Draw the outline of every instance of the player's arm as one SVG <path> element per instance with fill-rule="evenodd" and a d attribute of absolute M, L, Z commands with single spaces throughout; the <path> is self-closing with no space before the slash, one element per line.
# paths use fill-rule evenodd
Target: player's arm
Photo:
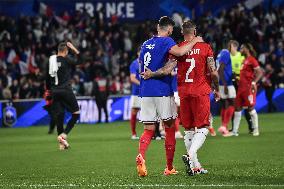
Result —
<path fill-rule="evenodd" d="M 141 75 L 143 78 L 144 79 L 148 79 L 152 77 L 162 77 L 168 75 L 170 75 L 172 71 L 176 66 L 177 64 L 177 60 L 173 59 L 169 59 L 167 63 L 166 63 L 164 67 L 161 68 L 154 72 L 150 70 L 150 69 L 146 67 L 146 71 L 141 73 Z"/>
<path fill-rule="evenodd" d="M 259 66 L 255 68 L 254 67 L 255 76 L 254 80 L 252 82 L 252 92 L 255 92 L 257 88 L 256 83 L 257 85 L 257 83 L 261 78 L 263 75 L 263 73 L 260 67 Z"/>
<path fill-rule="evenodd" d="M 219 89 L 219 79 L 217 70 L 215 64 L 214 57 L 207 57 L 207 66 L 210 73 L 211 78 L 212 82 L 212 86 L 215 97 L 215 99 L 217 102 L 220 98 Z"/>
<path fill-rule="evenodd" d="M 77 55 L 79 55 L 80 52 L 79 51 L 71 42 L 67 42 L 67 47 L 68 47 Z"/>
<path fill-rule="evenodd" d="M 130 80 L 133 84 L 140 85 L 140 81 L 136 78 L 136 74 L 132 74 L 131 72 L 130 76 Z"/>
<path fill-rule="evenodd" d="M 67 42 L 67 47 L 72 50 L 72 52 L 76 55 L 76 59 L 75 57 L 70 58 L 72 57 L 68 57 L 67 60 L 68 63 L 74 65 L 78 65 L 83 63 L 82 56 L 81 58 L 79 50 L 70 42 Z"/>
<path fill-rule="evenodd" d="M 225 64 L 222 62 L 220 62 L 220 65 L 218 69 L 218 73 L 219 77 L 223 84 L 225 89 L 225 94 L 229 93 L 228 92 L 227 84 L 225 79 L 224 74 Z"/>
<path fill-rule="evenodd" d="M 190 42 L 185 45 L 180 47 L 177 45 L 173 46 L 170 50 L 169 53 L 176 56 L 182 56 L 189 52 L 193 47 L 196 43 L 200 42 L 204 42 L 203 41 L 202 37 L 198 36 L 196 37 Z"/>

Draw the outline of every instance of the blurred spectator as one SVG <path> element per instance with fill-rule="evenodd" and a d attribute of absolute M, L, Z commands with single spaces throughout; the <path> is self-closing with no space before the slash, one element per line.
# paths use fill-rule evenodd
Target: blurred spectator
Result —
<path fill-rule="evenodd" d="M 277 110 L 274 104 L 273 103 L 273 95 L 275 91 L 275 87 L 276 75 L 275 75 L 273 67 L 272 68 L 271 64 L 266 64 L 265 68 L 265 72 L 264 76 L 262 80 L 263 86 L 265 90 L 266 100 L 267 98 L 268 104 L 268 112 L 275 112 Z"/>
<path fill-rule="evenodd" d="M 101 123 L 102 119 L 102 108 L 105 114 L 105 122 L 108 122 L 108 114 L 107 105 L 107 101 L 109 94 L 109 82 L 107 78 L 101 76 L 101 74 L 99 74 L 94 80 L 93 85 L 93 89 L 92 96 L 96 97 L 95 98 L 98 110 L 98 123 Z"/>
<path fill-rule="evenodd" d="M 73 70 L 74 77 L 72 83 L 78 95 L 90 95 L 93 90 L 94 79 L 98 76 L 108 80 L 110 94 L 129 94 L 128 86 L 129 62 L 135 57 L 135 49 L 144 41 L 156 33 L 156 21 L 144 21 L 141 23 L 120 23 L 117 15 L 113 15 L 109 21 L 103 18 L 103 9 L 96 11 L 93 17 L 84 12 L 77 11 L 73 13 L 65 11 L 58 15 L 48 18 L 42 14 L 34 17 L 24 16 L 17 18 L 12 18 L 0 15 L 0 69 L 1 93 L 0 98 L 3 99 L 3 90 L 6 90 L 5 94 L 7 98 L 10 90 L 11 98 L 37 98 L 42 97 L 44 89 L 43 82 L 46 73 L 45 69 L 51 52 L 55 52 L 58 42 L 72 39 L 73 44 L 78 45 L 84 57 L 86 64 Z M 240 4 L 228 10 L 222 10 L 215 17 L 207 10 L 205 4 L 209 1 L 201 0 L 197 3 L 189 2 L 188 4 L 193 10 L 194 20 L 198 25 L 198 34 L 204 37 L 205 41 L 211 43 L 213 49 L 217 52 L 226 47 L 228 40 L 235 39 L 241 43 L 250 42 L 255 46 L 258 53 L 261 64 L 264 69 L 270 69 L 265 65 L 270 64 L 276 79 L 274 84 L 275 88 L 284 86 L 284 9 L 279 7 L 266 9 L 261 5 L 249 10 Z M 180 25 L 184 16 L 175 12 L 173 16 L 178 27 Z M 173 33 L 173 38 L 178 40 L 180 37 L 180 31 L 176 27 Z"/>

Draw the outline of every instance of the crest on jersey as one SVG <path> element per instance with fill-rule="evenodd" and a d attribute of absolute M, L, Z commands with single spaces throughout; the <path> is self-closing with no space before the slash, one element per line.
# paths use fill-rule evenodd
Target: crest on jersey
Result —
<path fill-rule="evenodd" d="M 150 49 L 154 49 L 155 45 L 156 44 L 150 44 L 145 46 L 147 47 L 145 48 Z"/>

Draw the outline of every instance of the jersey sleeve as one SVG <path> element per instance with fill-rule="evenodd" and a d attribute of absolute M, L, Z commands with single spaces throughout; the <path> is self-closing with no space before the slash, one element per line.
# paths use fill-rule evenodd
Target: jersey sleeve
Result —
<path fill-rule="evenodd" d="M 223 64 L 227 65 L 228 64 L 230 59 L 230 55 L 229 52 L 223 51 L 222 50 L 221 55 L 219 59 L 219 64 Z"/>
<path fill-rule="evenodd" d="M 207 52 L 207 57 L 214 57 L 214 53 L 210 45 L 208 43 Z"/>
<path fill-rule="evenodd" d="M 175 42 L 172 38 L 168 37 L 165 39 L 165 49 L 166 47 L 167 51 L 170 51 L 171 48 L 177 44 Z"/>
<path fill-rule="evenodd" d="M 130 66 L 130 74 L 136 74 L 136 70 L 134 62 L 132 62 Z"/>
<path fill-rule="evenodd" d="M 254 58 L 252 60 L 252 65 L 253 69 L 255 69 L 259 67 L 259 65 L 258 61 Z"/>
<path fill-rule="evenodd" d="M 75 65 L 79 65 L 84 63 L 83 60 L 82 56 L 80 55 L 82 54 L 78 54 L 78 55 L 71 56 L 67 56 L 66 59 L 68 63 L 68 64 Z"/>

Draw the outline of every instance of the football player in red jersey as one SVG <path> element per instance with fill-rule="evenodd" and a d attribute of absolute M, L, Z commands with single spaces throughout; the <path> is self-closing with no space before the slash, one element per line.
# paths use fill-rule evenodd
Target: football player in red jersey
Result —
<path fill-rule="evenodd" d="M 185 132 L 184 140 L 187 152 L 182 158 L 185 164 L 188 175 L 192 175 L 200 173 L 207 173 L 207 170 L 203 169 L 197 158 L 197 151 L 200 149 L 204 142 L 208 133 L 210 114 L 210 99 L 209 95 L 211 91 L 211 87 L 212 85 L 216 100 L 220 100 L 218 77 L 218 73 L 215 64 L 213 52 L 209 44 L 203 42 L 199 42 L 194 45 L 192 50 L 187 54 L 181 57 L 176 58 L 177 62 L 171 61 L 171 63 L 166 65 L 162 68 L 154 72 L 148 69 L 143 75 L 144 78 L 153 77 L 157 77 L 169 74 L 177 63 L 178 69 L 178 90 L 180 98 L 180 116 Z M 183 23 L 183 29 L 184 41 L 178 45 L 181 46 L 185 45 L 195 38 L 196 34 L 196 25 L 191 21 L 187 21 Z"/>
<path fill-rule="evenodd" d="M 244 61 L 241 68 L 240 75 L 239 87 L 237 93 L 235 105 L 235 109 L 233 125 L 233 130 L 229 136 L 238 136 L 238 131 L 240 123 L 241 118 L 241 114 L 242 108 L 248 108 L 249 114 L 251 115 L 253 128 L 253 136 L 259 136 L 258 120 L 258 116 L 256 111 L 254 108 L 256 101 L 257 86 L 256 85 L 262 76 L 262 71 L 260 67 L 258 62 L 255 57 L 256 53 L 252 45 L 248 43 L 242 45 L 240 51 L 245 57 Z"/>

